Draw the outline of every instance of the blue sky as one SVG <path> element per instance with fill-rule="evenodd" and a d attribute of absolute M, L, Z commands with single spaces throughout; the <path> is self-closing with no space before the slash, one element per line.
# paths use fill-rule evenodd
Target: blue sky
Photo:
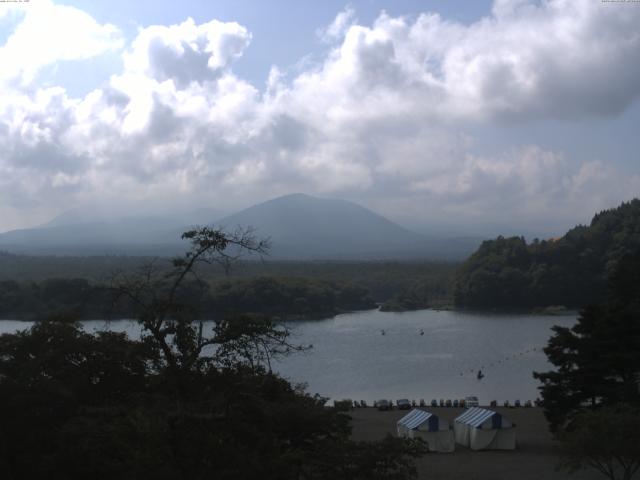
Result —
<path fill-rule="evenodd" d="M 366 24 L 371 24 L 383 10 L 394 16 L 415 16 L 426 11 L 436 12 L 448 18 L 467 23 L 476 21 L 491 10 L 491 2 L 483 0 L 467 1 L 462 0 L 436 1 L 399 0 L 393 1 L 369 0 L 350 2 L 330 0 L 319 2 L 305 2 L 286 0 L 262 1 L 258 0 L 174 1 L 167 0 L 134 2 L 121 0 L 109 1 L 67 1 L 65 5 L 72 5 L 89 13 L 99 22 L 117 25 L 129 41 L 135 37 L 139 28 L 155 24 L 166 25 L 180 23 L 190 16 L 198 23 L 204 23 L 214 18 L 223 21 L 235 21 L 247 27 L 253 36 L 252 44 L 234 66 L 234 70 L 258 88 L 263 88 L 272 65 L 278 65 L 284 68 L 294 68 L 299 61 L 307 56 L 320 57 L 329 47 L 318 38 L 317 30 L 325 27 L 333 21 L 337 13 L 350 6 L 357 12 L 358 19 Z M 121 57 L 114 53 L 93 60 L 93 68 L 83 76 L 75 76 L 75 66 L 59 67 L 53 79 L 68 86 L 69 91 L 78 94 L 86 93 L 98 83 L 107 80 L 112 71 L 121 64 Z M 5 38 L 9 32 L 7 28 L 1 35 Z"/>
<path fill-rule="evenodd" d="M 250 1 L 62 2 L 34 0 L 25 4 L 0 4 L 0 84 L 0 231 L 39 224 L 68 209 L 107 207 L 117 212 L 162 214 L 206 206 L 229 212 L 275 196 L 295 192 L 354 200 L 416 230 L 439 233 L 556 235 L 576 223 L 587 222 L 595 211 L 629 200 L 640 193 L 639 135 L 640 39 L 637 34 L 640 4 L 601 3 L 589 0 L 397 1 L 366 0 L 345 2 Z"/>

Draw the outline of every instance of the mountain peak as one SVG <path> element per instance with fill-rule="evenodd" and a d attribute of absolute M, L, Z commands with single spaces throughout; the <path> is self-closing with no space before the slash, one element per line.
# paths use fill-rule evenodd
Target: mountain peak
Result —
<path fill-rule="evenodd" d="M 425 240 L 421 235 L 407 230 L 378 214 L 355 203 L 344 200 L 321 198 L 299 193 L 294 193 L 272 199 L 248 208 L 226 218 L 219 223 L 224 226 L 242 225 L 255 227 L 258 235 L 271 237 L 273 245 L 273 256 L 280 258 L 348 258 L 359 257 L 374 258 L 380 256 L 385 256 L 414 246 Z"/>
<path fill-rule="evenodd" d="M 271 199 L 226 217 L 215 223 L 222 227 L 253 227 L 258 237 L 270 237 L 272 244 L 271 259 L 320 259 L 359 260 L 426 258 L 459 258 L 469 253 L 477 244 L 457 244 L 448 240 L 429 238 L 408 230 L 380 215 L 358 204 L 345 200 L 317 197 L 301 193 L 293 193 Z M 96 215 L 83 215 L 73 211 L 40 228 L 0 233 L 0 246 L 4 249 L 23 252 L 60 253 L 80 255 L 87 254 L 134 252 L 138 254 L 172 254 L 181 251 L 185 247 L 179 240 L 181 232 L 202 220 L 192 222 L 186 214 L 178 218 L 144 217 L 118 217 L 105 220 Z M 206 212 L 198 212 L 198 218 L 207 217 L 206 224 L 216 217 Z"/>

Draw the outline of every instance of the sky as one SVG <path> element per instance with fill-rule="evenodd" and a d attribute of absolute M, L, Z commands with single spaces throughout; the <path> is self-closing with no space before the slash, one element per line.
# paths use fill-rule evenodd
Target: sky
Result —
<path fill-rule="evenodd" d="M 590 219 L 594 213 L 640 195 L 640 3 L 591 0 L 515 0 L 475 1 L 379 0 L 304 2 L 291 0 L 143 1 L 0 2 L 0 231 L 39 225 L 70 209 L 109 209 L 122 214 L 177 214 L 192 209 L 209 208 L 227 213 L 277 196 L 296 192 L 355 201 L 403 225 L 425 233 L 551 236 Z"/>

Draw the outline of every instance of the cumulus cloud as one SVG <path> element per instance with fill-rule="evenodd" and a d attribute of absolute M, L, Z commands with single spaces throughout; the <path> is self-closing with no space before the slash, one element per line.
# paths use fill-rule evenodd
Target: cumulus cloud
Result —
<path fill-rule="evenodd" d="M 350 5 L 344 10 L 338 13 L 332 23 L 326 27 L 318 30 L 317 33 L 322 41 L 329 43 L 342 39 L 347 30 L 356 23 L 355 10 Z"/>
<path fill-rule="evenodd" d="M 123 45 L 123 39 L 118 28 L 110 24 L 100 24 L 83 11 L 73 7 L 53 4 L 50 0 L 36 0 L 28 3 L 3 4 L 4 15 L 17 14 L 24 16 L 22 20 L 0 49 L 0 63 L 3 67 L 0 73 L 0 80 L 9 81 L 17 81 L 23 84 L 30 83 L 41 68 L 62 61 L 87 59 L 108 51 L 120 49 Z M 13 12 L 8 11 L 12 8 Z"/>
<path fill-rule="evenodd" d="M 240 56 L 251 40 L 251 35 L 245 28 L 234 22 L 223 23 L 216 20 L 198 25 L 190 18 L 181 24 L 169 26 L 153 26 L 142 29 L 133 42 L 131 50 L 124 55 L 126 71 L 145 74 L 149 77 L 158 81 L 172 80 L 182 88 L 192 82 L 202 82 L 213 79 L 234 60 Z"/>
<path fill-rule="evenodd" d="M 586 114 L 600 115 L 619 112 L 636 99 L 640 91 L 640 64 L 637 60 L 640 41 L 636 26 L 640 18 L 640 10 L 621 8 L 589 0 L 534 2 L 519 0 L 500 0 L 494 4 L 493 14 L 469 26 L 445 20 L 436 14 L 421 14 L 414 20 L 382 14 L 371 27 L 353 25 L 347 29 L 344 41 L 325 62 L 321 72 L 306 80 L 323 87 L 330 99 L 337 93 L 327 86 L 338 87 L 338 93 L 353 99 L 356 91 L 363 97 L 383 93 L 395 100 L 399 108 L 410 107 L 441 118 L 482 120 L 500 117 L 529 119 L 544 116 L 568 117 Z"/>
<path fill-rule="evenodd" d="M 60 208 L 95 198 L 161 201 L 182 195 L 206 202 L 226 201 L 245 204 L 296 190 L 365 200 L 390 215 L 415 209 L 419 216 L 428 204 L 433 215 L 465 212 L 505 219 L 563 209 L 568 219 L 578 211 L 607 207 L 640 191 L 640 178 L 621 174 L 604 160 L 585 163 L 542 145 L 518 145 L 493 155 L 478 154 L 468 127 L 514 121 L 579 118 L 585 115 L 611 117 L 633 103 L 640 92 L 640 37 L 637 33 L 640 9 L 625 9 L 587 0 L 537 2 L 522 0 L 497 0 L 488 16 L 468 26 L 428 13 L 413 17 L 391 17 L 383 12 L 371 26 L 357 24 L 354 9 L 347 8 L 322 32 L 328 51 L 320 64 L 310 65 L 289 81 L 274 66 L 263 92 L 235 74 L 232 67 L 252 42 L 250 31 L 235 22 L 212 21 L 198 24 L 191 18 L 177 25 L 143 27 L 123 52 L 123 68 L 103 86 L 80 98 L 71 98 L 62 87 L 24 86 L 44 66 L 60 60 L 80 60 L 124 45 L 116 27 L 101 24 L 77 9 L 42 3 L 80 34 L 79 38 L 62 35 L 43 53 L 32 54 L 27 42 L 41 18 L 29 10 L 0 52 L 8 62 L 10 75 L 23 81 L 0 94 L 0 198 L 8 218 L 17 218 L 15 212 L 29 208 L 40 215 L 57 204 Z"/>
<path fill-rule="evenodd" d="M 495 212 L 500 215 L 521 213 L 541 215 L 570 205 L 573 210 L 579 207 L 580 214 L 592 213 L 603 205 L 614 204 L 637 193 L 640 189 L 640 175 L 625 177 L 614 169 L 599 161 L 579 163 L 572 162 L 560 153 L 543 149 L 534 145 L 527 145 L 504 153 L 496 157 L 486 157 L 468 154 L 453 168 L 446 169 L 426 179 L 418 179 L 410 184 L 414 192 L 427 194 L 433 198 L 444 196 L 446 200 L 459 205 L 474 205 L 478 211 Z"/>

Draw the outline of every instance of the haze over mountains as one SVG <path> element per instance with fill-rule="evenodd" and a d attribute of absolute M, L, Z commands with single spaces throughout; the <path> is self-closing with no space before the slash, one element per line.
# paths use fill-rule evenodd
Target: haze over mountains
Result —
<path fill-rule="evenodd" d="M 481 238 L 447 238 L 421 235 L 400 226 L 380 215 L 357 204 L 343 200 L 318 198 L 302 194 L 291 194 L 258 204 L 223 218 L 216 218 L 214 211 L 202 210 L 188 215 L 160 217 L 156 216 L 136 217 L 92 217 L 90 212 L 68 212 L 37 228 L 16 230 L 0 234 L 0 249 L 17 253 L 75 255 L 123 254 L 132 255 L 169 255 L 181 252 L 186 248 L 179 238 L 182 231 L 195 224 L 213 224 L 231 229 L 237 226 L 253 226 L 260 237 L 270 237 L 272 244 L 270 257 L 274 259 L 317 259 L 360 260 L 421 258 L 442 259 L 461 259 L 470 254 L 480 243 Z"/>

